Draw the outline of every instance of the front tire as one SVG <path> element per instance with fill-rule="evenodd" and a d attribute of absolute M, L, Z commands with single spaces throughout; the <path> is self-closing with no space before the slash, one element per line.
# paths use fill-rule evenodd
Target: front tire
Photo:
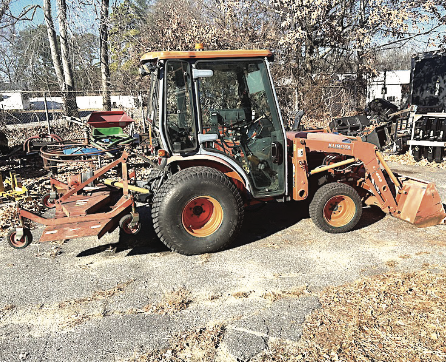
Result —
<path fill-rule="evenodd" d="M 172 176 L 159 190 L 154 197 L 152 212 L 154 228 L 161 241 L 172 250 L 185 255 L 192 255 L 219 251 L 225 247 L 234 239 L 242 224 L 244 212 L 242 199 L 235 185 L 221 172 L 212 168 L 199 166 L 185 169 Z"/>
<path fill-rule="evenodd" d="M 321 229 L 329 233 L 341 233 L 349 231 L 354 228 L 360 219 L 362 214 L 362 204 L 361 199 L 356 190 L 351 186 L 341 183 L 330 183 L 321 187 L 316 193 L 310 205 L 310 216 L 314 223 Z"/>

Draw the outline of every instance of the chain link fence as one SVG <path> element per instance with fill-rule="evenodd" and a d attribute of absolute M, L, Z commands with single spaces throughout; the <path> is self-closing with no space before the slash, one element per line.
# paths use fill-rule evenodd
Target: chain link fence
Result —
<path fill-rule="evenodd" d="M 37 91 L 0 91 L 0 146 L 5 146 L 13 147 L 21 144 L 30 137 L 42 134 L 56 134 L 64 139 L 83 139 L 85 132 L 79 121 L 85 124 L 92 111 L 103 111 L 102 96 L 101 91 L 93 92 L 76 92 L 69 95 L 66 100 L 74 102 L 67 107 L 78 110 L 75 121 L 66 120 L 64 109 L 64 100 L 60 92 Z M 291 84 L 277 86 L 279 100 L 285 124 L 291 127 L 296 113 L 300 109 L 305 110 L 304 124 L 309 127 L 327 127 L 328 123 L 334 118 L 352 114 L 358 109 L 358 91 L 354 81 L 328 84 L 324 83 L 313 85 L 311 91 L 303 88 L 300 92 L 308 95 L 298 102 L 298 89 Z M 143 120 L 147 112 L 145 99 L 145 95 L 141 92 L 133 94 L 117 92 L 112 92 L 111 97 L 112 110 L 121 110 L 126 112 L 135 122 L 127 132 L 131 134 L 146 132 L 146 126 Z"/>
<path fill-rule="evenodd" d="M 75 119 L 65 117 L 64 106 L 64 100 L 60 92 L 1 91 L 0 96 L 0 131 L 7 137 L 0 137 L 0 145 L 12 147 L 21 144 L 30 137 L 41 134 L 56 134 L 64 139 L 80 139 L 84 137 L 84 128 L 81 123 L 85 124 L 92 112 L 103 110 L 101 91 L 85 94 L 79 91 L 68 95 L 66 102 L 73 102 L 67 106 L 73 109 L 78 109 Z M 112 110 L 121 110 L 127 113 L 136 122 L 132 126 L 131 133 L 140 133 L 145 131 L 145 126 L 143 121 L 146 110 L 143 100 L 143 94 L 141 93 L 131 95 L 122 93 L 112 92 L 111 97 Z"/>

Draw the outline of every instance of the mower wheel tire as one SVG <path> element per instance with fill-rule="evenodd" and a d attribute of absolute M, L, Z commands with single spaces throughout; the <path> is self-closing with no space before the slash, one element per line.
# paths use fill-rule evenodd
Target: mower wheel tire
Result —
<path fill-rule="evenodd" d="M 53 199 L 53 201 L 50 201 L 50 193 L 47 193 L 42 197 L 41 202 L 45 207 L 49 208 L 53 208 L 55 207 L 55 203 Z"/>
<path fill-rule="evenodd" d="M 139 233 L 141 229 L 141 224 L 142 223 L 138 222 L 134 225 L 130 225 L 133 219 L 132 215 L 131 214 L 127 214 L 122 217 L 119 222 L 119 225 L 125 234 L 131 235 L 135 235 Z"/>
<path fill-rule="evenodd" d="M 17 249 L 22 249 L 27 247 L 32 241 L 32 235 L 29 229 L 25 228 L 24 227 L 23 234 L 23 235 L 20 240 L 16 240 L 16 230 L 14 229 L 10 230 L 7 235 L 7 240 L 9 245 L 14 248 Z"/>
<path fill-rule="evenodd" d="M 313 199 L 310 204 L 309 212 L 312 220 L 320 229 L 329 233 L 341 233 L 349 231 L 354 228 L 360 219 L 362 214 L 362 204 L 360 196 L 354 188 L 346 184 L 340 183 L 330 183 L 321 187 L 315 194 Z"/>
<path fill-rule="evenodd" d="M 197 166 L 185 169 L 175 174 L 164 183 L 155 195 L 153 203 L 152 214 L 154 228 L 160 240 L 172 250 L 185 255 L 190 255 L 215 252 L 224 248 L 234 239 L 241 227 L 244 214 L 243 201 L 235 185 L 221 171 L 208 167 Z"/>

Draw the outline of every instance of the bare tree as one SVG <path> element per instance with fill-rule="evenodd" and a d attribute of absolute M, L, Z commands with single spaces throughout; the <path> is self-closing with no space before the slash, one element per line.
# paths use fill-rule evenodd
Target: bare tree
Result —
<path fill-rule="evenodd" d="M 75 90 L 73 75 L 70 59 L 69 42 L 68 44 L 67 33 L 66 4 L 65 0 L 57 0 L 58 8 L 58 17 L 60 36 L 60 52 L 57 43 L 57 37 L 51 12 L 51 0 L 43 0 L 44 15 L 45 19 L 52 58 L 54 67 L 63 99 L 64 111 L 67 116 L 78 116 L 78 109 L 76 101 Z"/>
<path fill-rule="evenodd" d="M 27 5 L 21 10 L 19 14 L 15 15 L 10 11 L 10 5 L 16 0 L 0 0 L 0 29 L 4 29 L 4 28 L 12 26 L 20 21 L 33 20 L 36 11 L 39 6 L 37 5 Z"/>
<path fill-rule="evenodd" d="M 101 0 L 100 23 L 100 60 L 101 64 L 102 86 L 103 108 L 104 110 L 109 111 L 111 110 L 110 83 L 110 70 L 109 65 L 108 42 L 108 31 L 107 24 L 109 16 L 109 0 Z"/>

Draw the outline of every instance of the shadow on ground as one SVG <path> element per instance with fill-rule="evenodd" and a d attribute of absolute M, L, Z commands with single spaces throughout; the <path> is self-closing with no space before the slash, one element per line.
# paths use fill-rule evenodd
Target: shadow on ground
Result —
<path fill-rule="evenodd" d="M 249 208 L 245 211 L 245 216 L 242 228 L 240 233 L 236 240 L 230 245 L 228 249 L 235 248 L 252 243 L 281 231 L 294 225 L 303 219 L 309 218 L 308 207 L 308 203 L 302 202 L 289 202 L 287 203 L 274 203 L 266 204 L 261 207 Z M 157 237 L 153 227 L 149 206 L 145 205 L 138 208 L 142 225 L 142 230 L 136 235 L 127 235 L 120 230 L 119 239 L 116 243 L 110 243 L 85 250 L 76 256 L 83 257 L 105 252 L 112 253 L 118 253 L 128 251 L 127 256 L 141 255 L 148 254 L 166 252 L 170 251 Z M 381 220 L 386 215 L 378 208 L 368 207 L 363 209 L 362 217 L 355 230 L 364 228 Z"/>

